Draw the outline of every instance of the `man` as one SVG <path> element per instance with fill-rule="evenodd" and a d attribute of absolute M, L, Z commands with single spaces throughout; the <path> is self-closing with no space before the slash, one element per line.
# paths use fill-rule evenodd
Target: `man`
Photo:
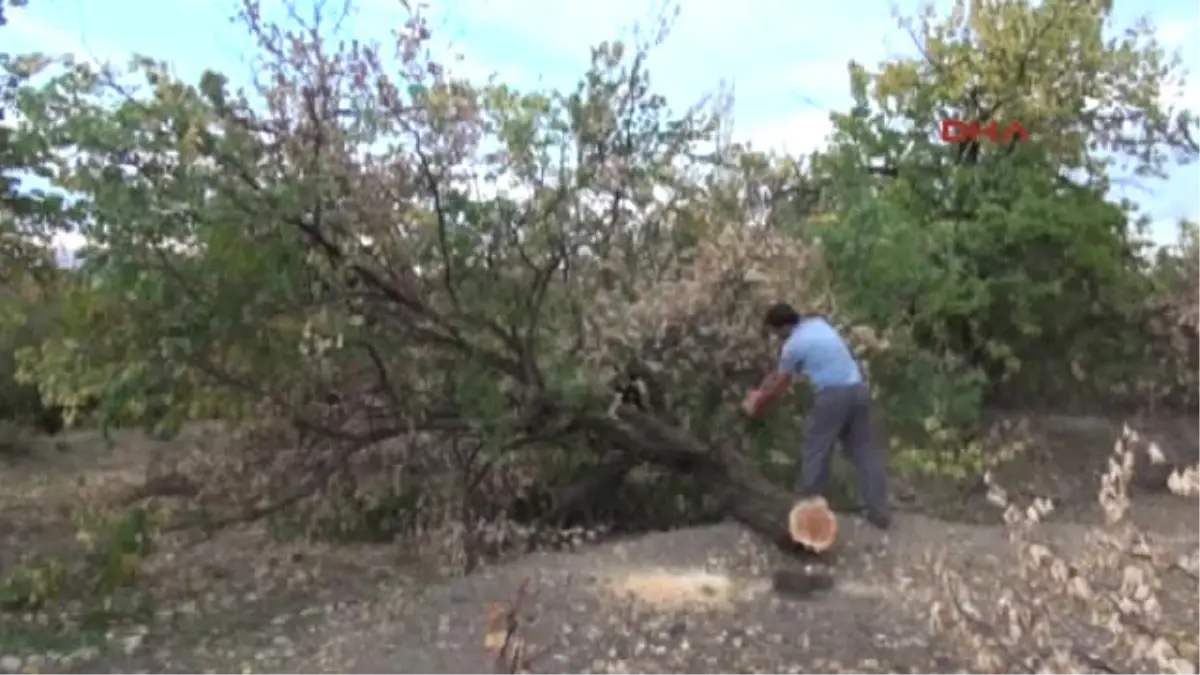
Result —
<path fill-rule="evenodd" d="M 858 474 L 868 522 L 881 529 L 889 527 L 891 518 L 886 485 L 886 465 L 881 450 L 877 446 L 870 417 L 870 393 L 858 363 L 849 348 L 833 326 L 823 318 L 814 316 L 802 317 L 790 305 L 780 302 L 770 307 L 765 316 L 766 327 L 783 341 L 779 369 L 767 376 L 759 388 L 750 392 L 742 406 L 747 415 L 756 416 L 771 403 L 786 393 L 793 379 L 803 377 L 810 382 L 816 394 L 806 422 L 806 437 L 796 487 L 801 496 L 825 496 L 834 444 L 840 439 Z"/>

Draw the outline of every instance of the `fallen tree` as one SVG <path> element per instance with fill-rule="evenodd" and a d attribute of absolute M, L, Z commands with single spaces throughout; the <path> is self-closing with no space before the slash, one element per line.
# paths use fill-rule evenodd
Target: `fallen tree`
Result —
<path fill-rule="evenodd" d="M 788 514 L 795 500 L 794 496 L 766 479 L 751 457 L 733 447 L 704 447 L 688 435 L 661 423 L 644 413 L 635 410 L 619 412 L 615 417 L 592 421 L 603 438 L 638 460 L 668 467 L 675 470 L 693 472 L 705 485 L 709 493 L 717 497 L 725 512 L 777 544 L 788 545 L 793 541 L 788 526 Z"/>
<path fill-rule="evenodd" d="M 211 475 L 191 481 L 223 503 L 242 504 L 241 515 L 259 516 L 325 489 L 361 457 L 391 442 L 412 447 L 431 435 L 439 439 L 464 496 L 494 479 L 506 458 L 569 450 L 586 469 L 555 494 L 559 512 L 613 490 L 635 466 L 650 465 L 695 478 L 721 509 L 774 540 L 786 540 L 790 496 L 758 470 L 752 436 L 795 428 L 786 414 L 749 434 L 737 408 L 742 392 L 770 363 L 772 347 L 759 330 L 759 312 L 782 296 L 816 311 L 831 309 L 819 249 L 762 224 L 764 174 L 730 173 L 742 156 L 732 151 L 703 156 L 699 148 L 715 139 L 722 111 L 696 106 L 675 116 L 649 86 L 644 59 L 655 38 L 628 50 L 616 43 L 599 46 L 579 91 L 566 95 L 518 92 L 500 85 L 477 87 L 447 71 L 424 53 L 431 31 L 415 11 L 401 37 L 401 59 L 390 63 L 375 46 L 334 42 L 331 16 L 290 27 L 273 24 L 247 2 L 241 15 L 261 54 L 257 104 L 230 89 L 222 75 L 208 72 L 196 88 L 177 81 L 159 63 L 141 62 L 139 84 L 73 65 L 28 101 L 67 109 L 36 118 L 46 139 L 69 127 L 71 152 L 90 161 L 61 169 L 92 196 L 85 206 L 95 250 L 67 302 L 93 307 L 66 317 L 68 335 L 119 304 L 125 312 L 119 323 L 85 343 L 63 340 L 38 354 L 43 373 L 88 370 L 88 387 L 75 378 L 68 386 L 104 398 L 117 423 L 142 419 L 166 426 L 202 414 L 250 421 L 267 432 L 281 424 L 294 430 L 288 443 L 264 442 L 261 432 L 234 457 L 206 460 Z M 64 89 L 83 101 L 119 94 L 117 107 L 66 103 L 57 96 Z M 401 452 L 394 462 L 417 475 L 419 461 Z"/>

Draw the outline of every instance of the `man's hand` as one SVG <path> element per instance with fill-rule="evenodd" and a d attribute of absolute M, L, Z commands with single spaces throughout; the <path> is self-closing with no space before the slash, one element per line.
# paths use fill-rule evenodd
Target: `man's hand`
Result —
<path fill-rule="evenodd" d="M 759 387 L 750 391 L 742 403 L 743 412 L 751 417 L 755 417 L 768 405 L 786 394 L 790 388 L 793 377 L 785 373 L 776 372 L 768 375 Z"/>
<path fill-rule="evenodd" d="M 762 401 L 762 392 L 758 389 L 751 389 L 745 398 L 742 404 L 743 411 L 747 416 L 752 418 L 756 416 L 760 410 Z"/>

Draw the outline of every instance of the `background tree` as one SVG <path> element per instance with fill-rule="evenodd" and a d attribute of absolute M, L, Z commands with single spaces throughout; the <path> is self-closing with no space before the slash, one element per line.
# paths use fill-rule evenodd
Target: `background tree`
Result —
<path fill-rule="evenodd" d="M 917 57 L 891 60 L 873 71 L 853 63 L 850 72 L 854 109 L 836 117 L 837 130 L 826 160 L 843 208 L 839 225 L 824 236 L 847 307 L 874 326 L 907 325 L 917 346 L 932 359 L 912 359 L 905 351 L 901 389 L 933 391 L 942 402 L 958 401 L 953 419 L 968 419 L 982 401 L 1026 400 L 1032 391 L 1062 403 L 1079 402 L 1144 368 L 1147 360 L 1130 332 L 1147 291 L 1144 225 L 1128 205 L 1107 202 L 1113 167 L 1123 163 L 1139 175 L 1159 175 L 1169 158 L 1195 161 L 1191 114 L 1165 108 L 1162 95 L 1178 87 L 1182 77 L 1178 59 L 1167 58 L 1144 20 L 1116 39 L 1103 37 L 1111 7 L 1106 3 L 958 2 L 944 19 L 928 8 L 917 20 L 901 19 L 918 49 Z M 944 144 L 937 129 L 944 119 L 1019 121 L 1033 135 L 1032 142 Z"/>
<path fill-rule="evenodd" d="M 56 266 L 51 238 L 64 223 L 51 220 L 51 215 L 65 207 L 62 198 L 28 186 L 30 169 L 37 167 L 45 150 L 44 139 L 16 132 L 14 116 L 23 85 L 49 65 L 49 60 L 42 54 L 18 55 L 0 51 L 0 418 L 38 424 L 54 432 L 61 426 L 58 411 L 43 405 L 36 385 L 16 383 L 14 351 L 17 347 L 35 346 L 51 335 L 54 323 L 54 287 L 63 280 Z M 25 6 L 23 1 L 0 3 L 0 30 L 7 24 L 5 11 Z"/>

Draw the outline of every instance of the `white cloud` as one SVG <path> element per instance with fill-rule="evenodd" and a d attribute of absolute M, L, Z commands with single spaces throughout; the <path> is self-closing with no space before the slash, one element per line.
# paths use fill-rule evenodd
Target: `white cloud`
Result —
<path fill-rule="evenodd" d="M 11 12 L 7 17 L 6 33 L 14 34 L 18 42 L 17 49 L 25 51 L 42 51 L 55 54 L 68 53 L 95 61 L 109 61 L 119 63 L 129 58 L 129 52 L 102 41 L 89 40 L 83 31 L 72 27 L 52 24 L 33 16 L 28 12 Z"/>
<path fill-rule="evenodd" d="M 735 128 L 734 137 L 751 143 L 755 148 L 765 150 L 774 150 L 791 154 L 806 154 L 826 146 L 828 137 L 833 128 L 829 112 L 817 109 L 808 109 L 772 122 L 756 125 L 741 133 Z"/>
<path fill-rule="evenodd" d="M 882 58 L 882 52 L 858 52 L 830 58 L 813 59 L 785 65 L 777 69 L 770 69 L 739 76 L 737 82 L 739 91 L 750 95 L 785 94 L 793 97 L 796 101 L 808 100 L 819 106 L 837 102 L 822 99 L 846 99 L 849 92 L 849 78 L 848 63 L 854 58 L 871 62 L 873 57 Z"/>
<path fill-rule="evenodd" d="M 757 147 L 806 153 L 822 146 L 830 130 L 829 111 L 843 108 L 848 101 L 847 62 L 852 58 L 872 64 L 885 57 L 885 37 L 891 21 L 885 0 L 869 0 L 852 8 L 845 4 L 806 5 L 789 0 L 745 0 L 735 3 L 713 0 L 684 1 L 665 43 L 651 53 L 649 67 L 655 86 L 676 107 L 686 106 L 715 91 L 721 81 L 734 83 L 736 104 L 734 138 L 751 142 Z M 586 66 L 588 47 L 605 40 L 629 39 L 632 25 L 640 24 L 644 32 L 653 28 L 658 4 L 637 0 L 611 0 L 601 3 L 568 3 L 557 0 L 447 0 L 446 4 L 434 4 L 434 14 L 454 15 L 455 30 L 468 47 L 502 41 L 505 48 L 492 50 L 492 66 L 504 74 L 510 64 L 539 69 L 552 85 L 568 84 L 553 76 L 576 78 Z M 537 78 L 527 70 L 518 80 L 522 85 Z"/>
<path fill-rule="evenodd" d="M 650 21 L 655 15 L 655 5 L 641 0 L 609 0 L 605 2 L 561 2 L 557 0 L 456 0 L 434 8 L 469 18 L 471 25 L 503 30 L 522 37 L 528 45 L 533 43 L 539 48 L 578 58 L 586 57 L 587 47 L 601 41 L 628 37 L 628 31 L 636 22 L 650 28 Z M 699 31 L 703 37 L 711 39 L 723 25 L 735 30 L 746 21 L 744 8 L 716 0 L 693 0 L 686 5 L 686 20 L 680 22 L 673 37 L 687 40 L 688 34 Z"/>
<path fill-rule="evenodd" d="M 1156 33 L 1160 42 L 1170 49 L 1177 49 L 1186 47 L 1189 42 L 1195 41 L 1200 29 L 1194 17 L 1185 19 L 1171 19 L 1158 24 Z"/>
<path fill-rule="evenodd" d="M 1160 248 L 1177 245 L 1180 243 L 1180 218 L 1167 218 L 1153 221 L 1149 224 L 1146 232 L 1151 244 L 1151 253 Z"/>
<path fill-rule="evenodd" d="M 444 53 L 442 60 L 451 73 L 475 82 L 484 82 L 493 77 L 498 81 L 517 87 L 532 86 L 536 85 L 539 78 L 537 74 L 525 68 L 513 64 L 505 63 L 498 64 L 489 62 L 474 55 L 467 46 L 452 44 L 436 50 Z"/>

